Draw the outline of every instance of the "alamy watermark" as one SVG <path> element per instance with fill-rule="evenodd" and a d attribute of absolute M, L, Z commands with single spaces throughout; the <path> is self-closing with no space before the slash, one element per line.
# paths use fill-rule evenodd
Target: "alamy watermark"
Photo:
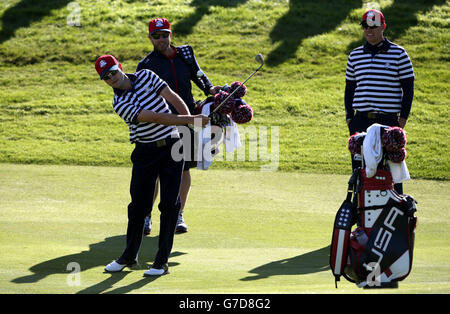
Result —
<path fill-rule="evenodd" d="M 67 16 L 67 25 L 71 27 L 82 27 L 82 8 L 80 4 L 76 1 L 71 1 L 73 2 L 68 3 L 66 7 L 67 11 L 69 12 Z M 124 5 L 123 5 L 122 1 L 112 0 L 108 0 L 104 8 L 108 10 L 114 14 L 114 25 L 122 24 L 125 23 L 123 16 L 126 16 L 124 9 Z M 83 5 L 87 12 L 91 9 L 92 3 L 84 3 Z M 91 18 L 96 18 L 96 16 L 91 16 Z M 151 6 L 150 1 L 148 6 Z"/>
<path fill-rule="evenodd" d="M 79 263 L 75 262 L 71 262 L 67 264 L 66 269 L 66 270 L 71 272 L 67 275 L 66 281 L 68 286 L 80 286 L 81 284 L 81 267 Z"/>
<path fill-rule="evenodd" d="M 367 275 L 366 282 L 367 282 L 367 286 L 372 287 L 377 287 L 381 286 L 381 276 L 380 267 L 379 263 L 375 262 L 368 263 L 370 264 L 365 265 L 366 269 L 371 272 Z"/>
<path fill-rule="evenodd" d="M 81 25 L 81 6 L 76 2 L 70 2 L 67 6 L 67 10 L 70 12 L 67 17 L 67 25 L 69 26 L 76 27 L 80 27 Z"/>
<path fill-rule="evenodd" d="M 256 162 L 260 164 L 260 171 L 277 171 L 279 167 L 279 126 L 243 126 L 237 125 L 227 126 L 223 128 L 215 126 L 202 128 L 200 124 L 200 119 L 197 118 L 193 128 L 182 126 L 177 128 L 183 140 L 172 147 L 172 158 L 177 161 L 183 158 L 187 161 L 196 161 L 206 169 L 214 162 L 228 161 L 243 162 Z M 193 129 L 194 136 L 191 136 Z"/>

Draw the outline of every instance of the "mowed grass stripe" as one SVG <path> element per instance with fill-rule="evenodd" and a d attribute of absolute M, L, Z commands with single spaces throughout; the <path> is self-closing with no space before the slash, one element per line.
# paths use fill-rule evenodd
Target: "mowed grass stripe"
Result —
<path fill-rule="evenodd" d="M 124 247 L 130 171 L 128 167 L 97 167 L 0 164 L 0 197 L 2 204 L 0 212 L 0 247 L 5 254 L 0 261 L 1 293 L 271 293 L 342 293 L 346 292 L 367 293 L 342 280 L 338 290 L 334 289 L 333 278 L 328 266 L 328 254 L 334 216 L 345 195 L 348 176 L 231 170 L 192 171 L 193 185 L 185 215 L 190 231 L 184 235 L 176 235 L 170 265 L 171 274 L 153 281 L 142 278 L 143 271 L 152 263 L 156 252 L 159 227 L 159 214 L 155 206 L 152 235 L 144 239 L 137 269 L 114 275 L 103 274 L 104 266 L 119 255 Z M 450 289 L 449 251 L 443 249 L 450 244 L 447 232 L 449 225 L 447 182 L 426 180 L 413 180 L 405 184 L 405 190 L 418 200 L 418 222 L 413 272 L 396 290 L 382 292 L 397 293 L 448 293 Z M 71 261 L 81 265 L 81 286 L 67 285 L 67 266 Z"/>

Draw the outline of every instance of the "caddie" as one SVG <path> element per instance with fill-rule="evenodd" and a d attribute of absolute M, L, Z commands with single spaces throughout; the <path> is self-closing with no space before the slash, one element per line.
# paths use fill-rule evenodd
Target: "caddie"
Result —
<path fill-rule="evenodd" d="M 191 45 L 176 46 L 172 45 L 173 34 L 171 28 L 171 23 L 165 18 L 153 18 L 148 25 L 148 37 L 153 49 L 145 58 L 140 61 L 137 67 L 137 71 L 144 69 L 148 69 L 153 71 L 166 82 L 171 89 L 181 97 L 188 107 L 191 114 L 195 114 L 195 103 L 192 91 L 192 81 L 206 96 L 216 94 L 222 86 L 213 86 L 209 79 L 201 70 Z M 195 156 L 194 137 L 192 129 L 190 133 L 186 132 L 182 132 L 186 156 L 180 192 L 181 202 L 181 209 L 176 228 L 176 232 L 181 233 L 187 232 L 188 228 L 183 215 L 185 207 L 191 187 L 191 179 L 190 168 L 195 168 L 197 164 Z M 149 234 L 151 230 L 151 216 L 147 217 L 144 229 L 144 234 Z M 169 101 L 169 108 L 174 112 L 178 111 Z M 185 127 L 184 130 L 190 130 Z M 155 199 L 157 194 L 155 190 Z"/>

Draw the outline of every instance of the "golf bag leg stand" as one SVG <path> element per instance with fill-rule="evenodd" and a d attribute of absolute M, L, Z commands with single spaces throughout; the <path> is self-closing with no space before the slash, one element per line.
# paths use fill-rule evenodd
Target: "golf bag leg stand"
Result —
<path fill-rule="evenodd" d="M 330 256 L 330 264 L 335 280 L 335 285 L 337 289 L 337 282 L 340 281 L 340 276 L 344 274 L 344 268 L 347 264 L 347 259 L 351 228 L 355 222 L 356 214 L 356 208 L 354 202 L 352 202 L 352 197 L 355 192 L 355 189 L 359 172 L 359 167 L 353 173 L 348 183 L 348 188 L 346 200 L 342 204 L 337 212 L 335 217 Z"/>

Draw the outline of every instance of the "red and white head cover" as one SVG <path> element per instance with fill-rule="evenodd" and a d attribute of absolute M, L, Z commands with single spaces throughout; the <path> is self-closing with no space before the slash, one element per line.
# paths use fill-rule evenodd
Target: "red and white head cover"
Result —
<path fill-rule="evenodd" d="M 364 140 L 366 133 L 355 133 L 349 138 L 348 143 L 348 148 L 351 154 L 351 155 L 360 154 L 361 154 L 361 146 Z"/>
<path fill-rule="evenodd" d="M 397 152 L 401 150 L 406 146 L 407 138 L 406 140 L 406 135 L 403 129 L 399 127 L 390 127 L 383 133 L 382 138 L 382 144 L 386 151 L 391 152 Z"/>
<path fill-rule="evenodd" d="M 217 111 L 222 114 L 229 114 L 232 112 L 235 105 L 235 99 L 232 97 L 230 97 Z M 221 104 L 229 95 L 229 93 L 225 91 L 220 91 L 219 93 L 215 94 L 214 99 L 214 108 L 215 108 Z"/>
<path fill-rule="evenodd" d="M 232 95 L 236 98 L 241 98 L 245 96 L 246 94 L 247 88 L 243 83 L 239 81 L 234 81 L 236 82 L 231 83 L 231 91 L 232 93 L 235 89 L 239 88 L 239 90 L 235 92 L 236 93 Z"/>
<path fill-rule="evenodd" d="M 231 115 L 233 121 L 239 124 L 243 124 L 248 122 L 252 120 L 253 116 L 253 112 L 252 108 L 248 105 L 242 105 L 234 109 Z"/>

